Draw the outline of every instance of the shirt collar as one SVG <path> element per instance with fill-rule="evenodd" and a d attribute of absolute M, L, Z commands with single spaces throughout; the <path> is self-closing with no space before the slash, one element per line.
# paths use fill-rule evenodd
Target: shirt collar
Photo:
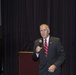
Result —
<path fill-rule="evenodd" d="M 47 39 L 46 37 L 47 43 L 48 45 L 49 41 L 50 35 L 48 35 Z M 44 41 L 46 40 L 44 39 L 43 39 Z"/>

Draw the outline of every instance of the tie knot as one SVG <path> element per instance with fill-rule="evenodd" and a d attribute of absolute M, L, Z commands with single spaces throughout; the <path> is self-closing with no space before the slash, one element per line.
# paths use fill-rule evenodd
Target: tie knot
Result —
<path fill-rule="evenodd" d="M 44 40 L 44 45 L 47 45 L 48 47 L 47 43 L 47 39 Z"/>
<path fill-rule="evenodd" d="M 47 39 L 45 39 L 45 42 L 47 42 Z"/>

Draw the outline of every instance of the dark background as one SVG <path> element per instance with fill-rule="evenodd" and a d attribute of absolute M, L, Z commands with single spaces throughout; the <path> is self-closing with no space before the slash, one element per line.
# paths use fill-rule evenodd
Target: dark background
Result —
<path fill-rule="evenodd" d="M 4 74 L 5 75 L 18 75 L 18 52 L 22 50 L 25 51 L 25 50 L 29 51 L 33 51 L 33 45 L 34 41 L 40 37 L 39 30 L 39 25 L 42 23 L 47 23 L 50 27 L 51 31 L 50 35 L 55 36 L 60 38 L 64 47 L 65 52 L 66 54 L 66 58 L 65 62 L 62 67 L 63 67 L 62 71 L 62 75 L 76 75 L 76 57 L 75 59 L 76 53 L 76 45 L 75 47 L 76 41 L 76 24 L 76 1 L 74 0 L 2 0 L 1 3 L 1 9 L 2 31 L 3 36 L 2 41 L 3 41 L 2 45 L 3 45 L 1 50 L 3 51 L 3 58 L 2 56 L 4 63 L 3 62 L 4 66 L 3 70 Z M 28 45 L 25 47 L 26 43 Z"/>

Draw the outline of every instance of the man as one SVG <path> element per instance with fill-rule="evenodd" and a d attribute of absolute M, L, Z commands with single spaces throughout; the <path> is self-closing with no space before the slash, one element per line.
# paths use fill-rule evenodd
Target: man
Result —
<path fill-rule="evenodd" d="M 35 41 L 34 48 L 34 52 L 32 57 L 34 61 L 38 61 L 36 60 L 40 59 L 39 71 L 39 75 L 61 75 L 61 65 L 63 62 L 65 58 L 65 54 L 64 51 L 63 46 L 62 46 L 59 38 L 53 37 L 49 35 L 50 31 L 49 26 L 46 24 L 41 24 L 40 27 L 40 33 L 42 37 L 42 38 L 39 39 Z"/>

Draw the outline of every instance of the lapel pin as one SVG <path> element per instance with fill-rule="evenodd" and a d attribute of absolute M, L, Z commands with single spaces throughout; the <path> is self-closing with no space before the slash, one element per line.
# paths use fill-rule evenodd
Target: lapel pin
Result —
<path fill-rule="evenodd" d="M 49 43 L 52 44 L 52 42 Z"/>

